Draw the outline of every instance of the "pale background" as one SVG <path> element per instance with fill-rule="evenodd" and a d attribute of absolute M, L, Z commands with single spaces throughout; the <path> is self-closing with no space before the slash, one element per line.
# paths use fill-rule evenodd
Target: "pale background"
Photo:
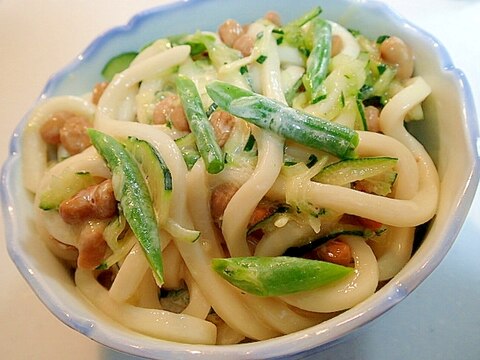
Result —
<path fill-rule="evenodd" d="M 328 359 L 480 359 L 480 203 L 477 196 L 469 216 L 455 244 L 445 259 L 429 278 L 400 304 L 365 328 L 355 337 L 326 351 L 315 358 Z M 0 0 L 0 162 L 7 158 L 10 136 L 16 125 L 40 93 L 48 77 L 74 59 L 96 36 L 112 27 L 126 23 L 134 13 L 168 2 L 159 0 L 62 0 Z M 0 359 L 132 359 L 131 357 L 113 352 L 66 327 L 45 309 L 21 277 L 6 252 L 3 222 L 0 221 Z M 465 72 L 473 90 L 476 105 L 480 112 L 480 0 L 417 0 L 413 1 L 391 0 L 385 2 L 402 15 L 432 34 L 446 46 L 456 66 Z"/>

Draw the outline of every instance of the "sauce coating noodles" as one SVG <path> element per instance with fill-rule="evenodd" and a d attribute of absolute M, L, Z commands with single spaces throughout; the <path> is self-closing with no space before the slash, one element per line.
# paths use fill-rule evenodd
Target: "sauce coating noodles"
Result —
<path fill-rule="evenodd" d="M 435 215 L 438 197 L 438 177 L 435 166 L 422 145 L 405 129 L 404 122 L 423 120 L 422 101 L 431 93 L 427 82 L 410 70 L 413 60 L 406 44 L 394 36 L 373 40 L 320 17 L 318 8 L 298 19 L 282 26 L 274 12 L 245 26 L 229 19 L 215 32 L 199 31 L 193 34 L 163 38 L 148 45 L 104 83 L 98 85 L 93 94 L 59 96 L 45 100 L 33 110 L 23 136 L 23 175 L 25 188 L 35 194 L 36 222 L 51 250 L 75 270 L 74 280 L 81 293 L 98 309 L 125 327 L 152 337 L 185 343 L 229 344 L 273 338 L 318 324 L 362 302 L 401 270 L 411 257 L 416 227 L 426 223 Z M 153 272 L 143 237 L 136 232 L 127 208 L 144 206 L 126 202 L 122 192 L 129 180 L 115 171 L 87 128 L 92 128 L 119 141 L 125 149 L 135 155 L 128 142 L 133 140 L 137 150 L 146 142 L 151 154 L 158 154 L 163 181 L 151 173 L 154 160 L 144 154 L 134 158 L 151 194 L 149 200 L 157 214 L 155 225 L 162 243 L 155 244 L 162 257 L 163 275 Z M 218 274 L 214 259 L 249 259 L 254 265 L 266 257 L 282 260 L 285 256 L 322 262 L 345 270 L 345 274 L 324 284 L 272 296 L 284 278 L 259 265 L 258 276 L 266 270 L 265 280 L 255 279 L 268 296 L 257 295 Z M 274 125 L 286 107 L 298 110 L 300 120 L 306 114 L 348 130 L 358 137 L 354 156 L 341 156 L 325 147 L 299 140 L 278 134 Z M 213 88 L 224 84 L 250 92 L 274 100 L 272 114 L 258 105 L 251 112 L 264 111 L 270 122 L 265 126 L 234 114 L 235 110 L 214 102 Z M 208 170 L 212 146 L 220 148 L 222 167 L 214 172 Z M 381 49 L 387 38 L 405 51 L 397 60 Z M 194 95 L 200 103 L 200 123 L 191 114 Z M 186 100 L 181 80 L 197 90 Z M 301 122 L 286 132 L 312 131 Z M 297 282 L 303 281 L 299 270 Z"/>

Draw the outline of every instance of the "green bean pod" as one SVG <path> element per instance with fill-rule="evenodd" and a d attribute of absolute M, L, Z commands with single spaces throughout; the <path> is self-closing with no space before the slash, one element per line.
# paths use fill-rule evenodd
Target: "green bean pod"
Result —
<path fill-rule="evenodd" d="M 316 103 L 325 95 L 325 91 L 321 85 L 328 73 L 328 67 L 330 60 L 331 50 L 332 32 L 330 24 L 326 21 L 320 18 L 315 18 L 312 22 L 309 32 L 311 35 L 312 49 L 306 63 L 306 72 L 304 76 L 303 81 L 306 91 L 310 96 L 310 103 Z"/>
<path fill-rule="evenodd" d="M 223 153 L 216 140 L 213 128 L 205 113 L 201 99 L 194 82 L 186 76 L 179 75 L 176 80 L 177 91 L 182 103 L 190 128 L 195 138 L 198 150 L 204 161 L 206 169 L 210 173 L 215 174 L 223 170 L 224 166 L 224 160 Z"/>
<path fill-rule="evenodd" d="M 270 130 L 286 138 L 307 146 L 328 152 L 340 158 L 356 158 L 355 148 L 360 140 L 357 132 L 347 127 L 311 115 L 292 108 L 279 102 L 269 98 L 221 81 L 214 81 L 206 86 L 208 94 L 219 107 L 232 114 L 265 129 Z"/>
<path fill-rule="evenodd" d="M 218 258 L 212 259 L 212 268 L 222 277 L 238 288 L 248 293 L 260 296 L 280 296 L 305 291 L 312 290 L 340 279 L 354 272 L 353 268 L 343 266 L 327 262 L 294 257 L 283 256 L 275 257 L 252 257 Z"/>
<path fill-rule="evenodd" d="M 94 129 L 88 129 L 88 133 L 93 145 L 104 159 L 112 173 L 112 179 L 115 197 L 120 203 L 125 217 L 129 225 L 141 246 L 152 269 L 158 285 L 163 285 L 163 263 L 161 251 L 161 244 L 155 212 L 147 185 L 139 167 L 132 156 L 125 148 L 122 144 L 112 137 Z"/>

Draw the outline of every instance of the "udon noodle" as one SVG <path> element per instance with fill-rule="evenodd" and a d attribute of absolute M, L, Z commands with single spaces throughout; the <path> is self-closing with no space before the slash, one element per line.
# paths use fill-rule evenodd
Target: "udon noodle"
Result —
<path fill-rule="evenodd" d="M 36 223 L 49 248 L 74 270 L 74 281 L 81 294 L 101 311 L 125 327 L 156 338 L 186 343 L 229 344 L 273 338 L 318 324 L 362 302 L 401 270 L 411 257 L 416 227 L 428 222 L 435 215 L 438 193 L 438 180 L 435 166 L 422 145 L 405 129 L 404 122 L 423 119 L 422 103 L 431 90 L 421 76 L 413 75 L 413 58 L 405 42 L 393 36 L 369 39 L 334 22 L 321 20 L 316 10 L 305 17 L 282 26 L 275 12 L 244 26 L 231 19 L 221 25 L 218 32 L 205 32 L 159 39 L 142 49 L 106 83 L 97 85 L 93 94 L 56 96 L 42 101 L 32 112 L 23 136 L 23 179 L 25 187 L 35 195 Z M 109 163 L 91 143 L 86 128 L 92 128 L 123 143 L 130 137 L 146 141 L 162 158 L 171 177 L 172 191 L 166 220 L 156 223 L 163 266 L 163 284 L 155 276 L 141 242 L 130 223 Z M 234 115 L 214 103 L 207 86 L 217 80 L 274 100 L 275 107 L 290 107 L 357 132 L 359 141 L 354 156 L 347 159 L 309 144 L 303 144 Z M 320 286 L 271 296 L 259 296 L 232 285 L 213 269 L 211 259 L 281 257 L 308 258 L 350 268 L 348 275 Z M 210 172 L 190 121 L 179 98 L 176 79 L 180 74 L 194 83 L 223 157 L 222 171 Z M 319 50 L 326 57 L 324 77 L 312 87 L 308 78 Z M 326 47 L 310 43 L 320 27 Z M 198 238 L 188 242 L 184 238 L 197 233 Z"/>

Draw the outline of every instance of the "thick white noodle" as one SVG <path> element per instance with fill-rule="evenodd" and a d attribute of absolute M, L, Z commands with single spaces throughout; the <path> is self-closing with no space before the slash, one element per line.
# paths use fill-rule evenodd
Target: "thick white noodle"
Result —
<path fill-rule="evenodd" d="M 217 345 L 228 345 L 237 344 L 244 340 L 245 336 L 228 326 L 225 322 L 221 321 L 217 324 Z"/>
<path fill-rule="evenodd" d="M 226 208 L 223 216 L 222 231 L 231 256 L 249 256 L 251 254 L 246 241 L 246 232 L 247 226 L 253 212 L 260 201 L 268 191 L 277 178 L 283 162 L 283 148 L 281 139 L 277 136 L 255 127 L 253 131 L 257 144 L 258 152 L 258 161 L 257 166 L 251 176 L 240 188 L 231 199 Z"/>
<path fill-rule="evenodd" d="M 319 319 L 308 318 L 295 313 L 284 304 L 277 300 L 271 299 L 256 298 L 252 296 L 243 295 L 244 300 L 254 313 L 256 313 L 268 324 L 276 330 L 284 334 L 299 330 L 313 325 L 319 322 Z M 203 208 L 197 207 L 197 212 L 191 211 L 195 214 L 194 219 L 204 213 L 205 219 L 202 221 L 208 226 L 210 226 L 211 218 L 208 213 L 198 212 L 204 210 L 205 206 L 208 208 L 208 199 L 201 200 L 198 195 L 206 192 L 203 189 L 201 178 L 205 176 L 203 162 L 199 161 L 191 171 L 188 178 L 190 184 L 188 196 L 194 195 L 188 200 L 196 204 L 203 204 Z M 212 250 L 218 256 L 224 256 L 221 249 Z M 212 229 L 207 230 L 212 233 L 213 238 L 217 238 L 214 234 L 213 224 L 211 224 Z M 190 207 L 191 210 L 195 208 Z"/>
<path fill-rule="evenodd" d="M 189 292 L 189 303 L 186 308 L 181 313 L 194 316 L 201 319 L 205 319 L 211 310 L 211 306 L 207 299 L 206 299 L 197 283 L 187 270 L 184 278 L 188 288 Z"/>
<path fill-rule="evenodd" d="M 425 162 L 428 168 L 434 167 L 429 155 L 424 148 L 422 144 L 417 141 L 406 129 L 404 125 L 404 120 L 408 112 L 417 105 L 421 103 L 431 92 L 431 89 L 422 77 L 416 77 L 409 80 L 407 86 L 395 95 L 385 106 L 381 112 L 379 121 L 380 129 L 383 133 L 396 139 L 404 144 L 415 156 L 419 160 Z"/>
<path fill-rule="evenodd" d="M 415 231 L 415 227 L 388 227 L 387 237 L 384 241 L 372 242 L 371 246 L 377 257 L 379 272 L 379 280 L 381 281 L 390 279 L 394 276 L 403 268 L 410 258 L 412 253 Z"/>
<path fill-rule="evenodd" d="M 289 304 L 305 310 L 324 313 L 337 311 L 347 309 L 352 307 L 364 300 L 375 292 L 378 284 L 378 272 L 377 261 L 371 249 L 365 242 L 363 238 L 354 236 L 342 236 L 341 239 L 351 247 L 355 264 L 355 269 L 354 273 L 345 278 L 324 286 L 315 290 L 280 297 Z"/>
<path fill-rule="evenodd" d="M 191 228 L 192 222 L 187 210 L 186 193 L 186 185 L 187 169 L 180 151 L 173 140 L 159 129 L 145 124 L 122 122 L 115 121 L 115 109 L 125 93 L 123 89 L 139 82 L 144 78 L 148 78 L 159 71 L 159 66 L 164 70 L 182 61 L 183 57 L 187 57 L 189 53 L 189 46 L 170 49 L 143 62 L 115 77 L 114 84 L 107 87 L 100 101 L 95 120 L 95 127 L 114 136 L 120 137 L 135 136 L 149 142 L 160 152 L 171 172 L 174 185 L 172 193 L 172 203 L 171 216 L 178 223 L 187 228 Z M 265 339 L 274 337 L 280 334 L 265 325 L 242 303 L 240 292 L 222 280 L 211 268 L 211 255 L 204 241 L 198 241 L 192 244 L 174 240 L 191 274 L 214 309 L 232 328 L 253 339 Z"/>
<path fill-rule="evenodd" d="M 378 196 L 361 192 L 343 187 L 325 184 L 310 182 L 307 187 L 307 195 L 314 205 L 329 208 L 344 213 L 356 215 L 370 219 L 389 225 L 400 227 L 410 227 L 422 224 L 430 219 L 435 213 L 438 194 L 438 178 L 436 172 L 432 172 L 430 168 L 418 163 L 418 190 L 411 199 L 398 199 Z M 416 186 L 410 180 L 408 174 L 416 174 L 413 158 L 404 145 L 392 138 L 380 134 L 364 132 L 359 132 L 360 138 L 359 153 L 374 155 L 384 154 L 398 157 L 403 160 L 402 165 L 397 168 L 400 172 L 399 179 L 402 188 L 413 192 Z M 274 199 L 284 200 L 285 194 L 284 178 L 280 177 L 269 192 L 268 196 Z"/>
<path fill-rule="evenodd" d="M 258 152 L 258 158 L 257 165 L 250 179 L 245 182 L 235 194 L 228 204 L 223 216 L 222 231 L 231 256 L 247 256 L 251 254 L 246 241 L 246 229 L 252 213 L 258 204 L 276 180 L 283 164 L 283 139 L 268 131 L 253 126 L 252 132 L 257 142 Z M 254 299 L 247 296 L 245 300 L 250 309 L 264 320 L 270 326 L 281 333 L 288 333 L 311 326 L 318 322 L 313 319 L 304 317 L 295 313 L 284 304 L 273 299 Z M 279 101 L 286 103 L 281 84 L 280 67 L 280 60 L 278 54 L 277 45 L 271 34 L 271 29 L 264 31 L 262 40 L 266 43 L 266 50 L 269 55 L 261 67 L 261 77 L 262 91 L 264 95 Z"/>
<path fill-rule="evenodd" d="M 246 231 L 248 223 L 255 208 L 276 180 L 283 164 L 283 139 L 269 131 L 253 127 L 252 131 L 257 143 L 258 151 L 258 158 L 257 165 L 250 179 L 242 185 L 229 202 L 223 216 L 222 231 L 231 256 L 251 256 L 246 240 Z M 276 43 L 271 34 L 271 30 L 265 31 L 262 40 L 266 42 L 266 50 L 269 55 L 261 67 L 262 88 L 264 95 L 285 103 L 285 100 L 281 86 L 280 65 Z"/>
<path fill-rule="evenodd" d="M 295 47 L 284 44 L 280 45 L 282 46 L 278 46 L 278 52 L 280 60 L 283 65 L 293 65 L 300 68 L 304 69 L 305 65 L 305 61 L 300 51 Z"/>
<path fill-rule="evenodd" d="M 136 96 L 137 118 L 137 122 L 149 124 L 152 123 L 153 117 L 153 113 L 155 108 L 156 102 L 156 92 L 161 89 L 164 82 L 162 77 L 159 76 L 144 80 L 141 84 L 139 88 L 138 94 Z"/>
<path fill-rule="evenodd" d="M 155 55 L 144 60 L 120 73 L 115 76 L 105 90 L 98 104 L 98 109 L 95 120 L 95 127 L 97 128 L 103 119 L 113 119 L 118 120 L 118 107 L 130 93 L 132 87 L 136 88 L 141 81 L 181 63 L 187 59 L 190 51 L 190 46 L 178 46 Z"/>
<path fill-rule="evenodd" d="M 404 120 L 409 111 L 422 103 L 432 90 L 422 77 L 417 77 L 410 80 L 406 87 L 399 92 L 389 101 L 380 114 L 380 128 L 383 133 L 399 141 L 407 147 L 412 153 L 418 163 L 418 167 L 430 174 L 431 181 L 430 185 L 432 194 L 430 201 L 430 205 L 436 209 L 438 198 L 439 181 L 437 172 L 432 160 L 424 148 L 404 127 Z M 410 258 L 413 244 L 415 229 L 412 227 L 406 227 L 402 228 L 394 227 L 389 229 L 388 242 L 387 246 L 381 245 L 382 254 L 379 256 L 378 261 L 380 272 L 380 280 L 385 280 L 390 278 L 397 274 Z M 397 188 L 397 197 L 407 197 L 412 194 L 407 192 L 401 194 Z"/>
<path fill-rule="evenodd" d="M 322 316 L 313 315 L 307 316 L 301 315 L 292 310 L 286 303 L 277 298 L 267 298 L 257 297 L 247 294 L 245 294 L 244 300 L 251 310 L 257 314 L 263 321 L 282 334 L 287 334 L 313 326 L 324 320 Z"/>
<path fill-rule="evenodd" d="M 61 217 L 57 211 L 45 211 L 41 209 L 37 206 L 35 207 L 36 219 L 37 225 L 43 228 L 55 239 L 65 244 L 74 246 L 78 247 L 78 240 L 81 230 L 81 226 L 77 225 L 70 225 L 65 222 Z"/>
<path fill-rule="evenodd" d="M 48 167 L 47 145 L 40 135 L 40 129 L 55 113 L 67 110 L 73 113 L 84 116 L 88 119 L 92 120 L 96 110 L 94 105 L 90 102 L 80 97 L 72 96 L 60 96 L 45 100 L 33 110 L 29 117 L 27 125 L 23 132 L 22 147 L 22 173 L 24 186 L 30 191 L 34 193 L 37 191 L 40 181 Z"/>
<path fill-rule="evenodd" d="M 215 344 L 216 340 L 216 328 L 213 323 L 191 316 L 183 314 L 177 314 L 157 309 L 146 309 L 115 301 L 108 295 L 108 291 L 96 281 L 91 271 L 79 269 L 75 271 L 75 281 L 81 293 L 95 306 L 110 317 L 128 328 L 146 335 L 167 340 L 185 343 L 196 344 Z"/>
<path fill-rule="evenodd" d="M 119 271 L 116 276 L 114 281 L 108 292 L 111 298 L 119 302 L 125 302 L 133 296 L 144 277 L 149 267 L 148 261 L 146 259 L 140 244 L 137 242 L 132 249 L 121 266 Z"/>
<path fill-rule="evenodd" d="M 69 173 L 88 172 L 94 176 L 106 178 L 111 177 L 110 172 L 103 161 L 91 146 L 83 152 L 75 155 L 61 162 L 56 164 L 45 173 L 39 182 L 38 189 L 42 189 L 42 192 L 38 191 L 35 196 L 34 203 L 34 207 L 36 214 L 36 222 L 45 229 L 52 237 L 65 244 L 77 246 L 78 242 L 78 237 L 81 230 L 81 226 L 67 224 L 61 217 L 57 211 L 43 211 L 39 206 L 43 193 L 51 189 L 52 183 L 56 179 Z"/>
<path fill-rule="evenodd" d="M 250 310 L 242 300 L 242 296 L 239 290 L 227 283 L 216 274 L 211 267 L 211 262 L 212 258 L 209 253 L 211 248 L 205 241 L 198 241 L 193 244 L 188 244 L 184 242 L 177 242 L 177 245 L 194 279 L 196 280 L 204 295 L 211 304 L 217 314 L 233 329 L 241 333 L 250 338 L 259 340 L 271 338 L 281 334 L 275 331 L 262 322 L 260 318 Z"/>
<path fill-rule="evenodd" d="M 341 212 L 367 218 L 388 225 L 399 227 L 412 227 L 420 225 L 431 219 L 435 213 L 436 209 L 436 200 L 438 196 L 437 189 L 437 176 L 431 172 L 428 168 L 420 163 L 419 170 L 419 190 L 412 199 L 404 200 L 378 196 L 342 187 L 332 185 L 310 182 L 306 188 L 306 195 L 314 205 L 331 209 Z M 285 195 L 285 185 L 281 176 L 274 185 L 268 195 L 272 198 L 282 200 Z"/>
<path fill-rule="evenodd" d="M 418 190 L 419 182 L 419 173 L 415 157 L 413 155 L 406 146 L 397 140 L 385 135 L 379 133 L 364 131 L 358 131 L 360 141 L 357 150 L 360 157 L 369 156 L 390 156 L 398 159 L 396 170 L 398 175 L 393 188 L 394 197 L 398 199 L 408 200 L 414 196 Z"/>
<path fill-rule="evenodd" d="M 138 287 L 135 296 L 135 305 L 142 308 L 153 309 L 162 309 L 158 295 L 158 287 L 152 272 L 147 271 L 145 274 L 143 279 Z"/>
<path fill-rule="evenodd" d="M 299 315 L 290 309 L 283 303 L 277 300 L 270 298 L 258 298 L 244 294 L 243 298 L 246 303 L 253 313 L 255 313 L 262 318 L 265 323 L 281 333 L 286 334 L 315 325 L 322 320 L 315 317 L 307 317 Z"/>
<path fill-rule="evenodd" d="M 150 58 L 170 48 L 170 43 L 168 40 L 164 39 L 160 39 L 155 41 L 150 45 L 144 49 L 135 57 L 130 66 L 134 66 L 149 58 Z"/>
<path fill-rule="evenodd" d="M 374 293 L 380 280 L 389 279 L 401 269 L 410 257 L 414 227 L 427 221 L 435 214 L 438 197 L 438 175 L 432 161 L 421 144 L 404 129 L 403 121 L 407 113 L 429 94 L 431 88 L 420 78 L 412 79 L 405 88 L 393 97 L 380 114 L 380 127 L 385 135 L 360 131 L 359 156 L 391 156 L 399 159 L 397 167 L 398 177 L 390 198 L 360 192 L 349 188 L 306 181 L 299 192 L 314 205 L 378 221 L 389 226 L 387 239 L 380 245 L 368 246 L 363 238 L 343 235 L 342 239 L 352 248 L 355 265 L 354 273 L 346 278 L 315 290 L 274 298 L 265 298 L 244 294 L 217 275 L 210 266 L 212 258 L 225 256 L 220 235 L 210 216 L 210 189 L 214 183 L 229 176 L 224 174 L 208 177 L 202 159 L 188 172 L 180 150 L 173 140 L 173 132 L 164 126 L 145 125 L 152 108 L 140 109 L 151 98 L 161 73 L 190 60 L 190 47 L 185 45 L 168 48 L 165 41 L 159 41 L 140 53 L 128 68 L 115 76 L 106 89 L 97 107 L 85 98 L 66 96 L 46 100 L 33 111 L 24 133 L 23 172 L 25 187 L 33 192 L 49 188 L 54 179 L 68 172 L 86 171 L 108 179 L 112 175 L 103 161 L 92 147 L 57 164 L 48 171 L 47 146 L 40 136 L 40 128 L 55 112 L 67 110 L 93 119 L 94 127 L 115 137 L 134 136 L 147 141 L 161 154 L 172 174 L 173 182 L 171 220 L 186 228 L 195 228 L 202 232 L 197 242 L 189 243 L 161 233 L 165 270 L 165 284 L 173 288 L 187 284 L 191 301 L 180 315 L 162 310 L 158 297 L 158 289 L 141 246 L 137 243 L 123 261 L 109 291 L 103 288 L 94 277 L 94 272 L 78 268 L 75 273 L 75 281 L 81 293 L 103 312 L 126 327 L 150 336 L 179 342 L 210 344 L 229 340 L 217 335 L 216 325 L 204 320 L 212 309 L 223 319 L 226 336 L 236 340 L 246 337 L 256 340 L 268 339 L 312 326 L 332 316 L 335 312 L 353 307 Z M 255 170 L 244 170 L 239 189 L 228 204 L 223 217 L 222 231 L 231 257 L 252 255 L 246 240 L 246 230 L 253 212 L 264 195 L 285 202 L 285 179 L 279 175 L 283 164 L 284 139 L 270 132 L 251 125 L 257 145 L 258 155 Z M 239 75 L 239 66 L 250 64 L 255 78 L 256 90 L 273 99 L 286 103 L 282 88 L 281 61 L 303 66 L 303 61 L 295 49 L 283 47 L 280 51 L 272 34 L 273 27 L 257 23 L 249 27 L 250 34 L 262 33 L 251 55 L 228 64 L 217 64 L 219 78 L 244 87 L 248 86 L 244 77 Z M 260 241 L 254 255 L 263 256 L 279 256 L 300 238 L 315 236 L 312 228 L 291 221 Z M 51 236 L 68 245 L 77 246 L 80 227 L 67 225 L 56 211 L 42 211 L 38 206 L 41 194 L 37 192 L 35 202 L 39 226 Z M 361 49 L 354 37 L 339 24 L 330 22 L 333 34 L 342 37 L 342 53 L 356 59 Z M 269 54 L 263 64 L 254 63 L 260 54 Z M 148 93 L 148 99 L 138 97 L 141 91 Z"/>
<path fill-rule="evenodd" d="M 143 79 L 139 87 L 138 92 L 135 97 L 136 103 L 137 117 L 137 121 L 141 123 L 151 123 L 154 109 L 156 104 L 156 93 L 164 84 L 164 79 L 157 74 L 150 79 Z M 139 53 L 132 62 L 132 66 L 137 64 L 162 52 L 170 48 L 170 42 L 165 39 L 159 39 Z"/>
<path fill-rule="evenodd" d="M 314 238 L 316 234 L 315 232 L 309 224 L 301 224 L 294 221 L 289 221 L 288 223 L 272 232 L 265 234 L 257 244 L 254 255 L 257 256 L 280 256 L 290 247 L 295 246 L 299 246 L 299 239 L 302 239 L 305 243 Z"/>
<path fill-rule="evenodd" d="M 202 159 L 200 158 L 189 172 L 187 176 L 187 202 L 195 229 L 201 232 L 201 237 L 202 241 L 206 241 L 211 248 L 209 251 L 213 257 L 226 257 L 221 246 L 221 240 L 220 235 L 213 222 L 210 209 L 210 193 L 208 187 L 207 173 Z"/>
<path fill-rule="evenodd" d="M 340 37 L 342 41 L 342 48 L 340 54 L 348 55 L 353 58 L 357 58 L 360 52 L 360 47 L 357 41 L 353 35 L 345 28 L 337 23 L 332 21 L 328 21 L 331 26 L 332 30 L 332 35 L 336 35 Z"/>
<path fill-rule="evenodd" d="M 136 95 L 138 91 L 138 86 L 131 86 L 126 93 L 125 97 L 122 103 L 118 106 L 117 113 L 117 120 L 122 121 L 134 121 L 137 113 L 136 104 Z"/>
<path fill-rule="evenodd" d="M 161 286 L 168 289 L 175 289 L 179 288 L 183 286 L 182 282 L 184 277 L 184 264 L 180 254 L 174 242 L 172 240 L 168 245 L 162 252 L 163 261 L 164 277 L 164 284 Z"/>
<path fill-rule="evenodd" d="M 397 170 L 398 174 L 394 187 L 394 197 L 398 199 L 410 199 L 415 195 L 418 190 L 418 168 L 415 158 L 408 148 L 398 141 L 393 138 L 388 136 L 370 132 L 360 132 L 360 142 L 358 150 L 360 156 L 390 156 L 398 158 Z M 395 227 L 389 226 L 386 237 L 379 241 L 372 242 L 371 245 L 377 257 L 379 269 L 379 280 L 385 280 L 391 278 L 402 268 L 409 259 L 411 255 L 414 232 L 414 227 Z"/>

